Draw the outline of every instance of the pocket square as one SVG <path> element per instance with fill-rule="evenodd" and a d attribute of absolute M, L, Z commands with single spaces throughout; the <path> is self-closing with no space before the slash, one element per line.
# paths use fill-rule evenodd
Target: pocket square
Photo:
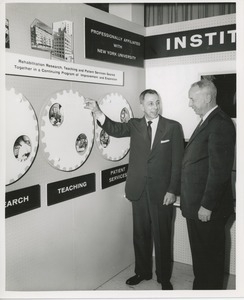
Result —
<path fill-rule="evenodd" d="M 166 143 L 170 141 L 169 139 L 165 140 L 161 140 L 161 143 Z"/>

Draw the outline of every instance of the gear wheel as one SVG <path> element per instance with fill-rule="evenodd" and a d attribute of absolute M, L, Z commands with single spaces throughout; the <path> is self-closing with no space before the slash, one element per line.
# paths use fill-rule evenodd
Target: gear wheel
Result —
<path fill-rule="evenodd" d="M 78 93 L 71 90 L 64 90 L 59 93 L 57 93 L 51 98 L 47 102 L 42 111 L 41 120 L 41 139 L 43 151 L 46 158 L 50 165 L 59 170 L 66 171 L 73 171 L 80 167 L 86 160 L 91 152 L 94 140 L 94 120 L 91 112 L 84 108 L 85 104 L 85 98 Z"/>
<path fill-rule="evenodd" d="M 95 130 L 95 134 L 96 142 L 98 148 L 103 157 L 108 160 L 115 161 L 121 160 L 128 153 L 130 146 L 130 137 L 117 138 L 110 136 L 96 124 Z M 98 101 L 100 107 L 104 114 L 114 121 L 119 122 L 128 122 L 129 119 L 133 117 L 133 113 L 129 104 L 125 98 L 121 95 L 117 93 L 110 93 L 103 98 Z"/>
<path fill-rule="evenodd" d="M 22 93 L 16 93 L 14 88 L 6 91 L 6 161 L 6 185 L 11 184 L 20 179 L 28 170 L 32 164 L 37 153 L 39 132 L 37 118 L 34 110 L 30 103 Z"/>

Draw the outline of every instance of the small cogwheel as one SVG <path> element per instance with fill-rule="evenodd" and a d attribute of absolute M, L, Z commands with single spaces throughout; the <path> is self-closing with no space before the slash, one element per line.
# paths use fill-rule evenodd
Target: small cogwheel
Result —
<path fill-rule="evenodd" d="M 96 143 L 99 150 L 103 157 L 108 160 L 115 161 L 121 160 L 128 153 L 130 146 L 130 137 L 117 138 L 110 136 L 102 129 L 96 124 L 95 127 L 95 133 Z M 106 116 L 107 116 L 114 121 L 119 122 L 124 122 L 128 123 L 129 119 L 133 117 L 133 113 L 129 104 L 125 98 L 121 95 L 117 93 L 110 93 L 103 98 L 99 100 L 99 106 Z"/>

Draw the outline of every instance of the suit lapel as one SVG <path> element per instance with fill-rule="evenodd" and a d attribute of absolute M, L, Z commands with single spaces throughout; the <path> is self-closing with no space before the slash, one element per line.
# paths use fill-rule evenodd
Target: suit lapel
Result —
<path fill-rule="evenodd" d="M 161 141 L 162 137 L 163 136 L 166 129 L 165 121 L 163 117 L 160 115 L 159 114 L 159 119 L 156 131 L 152 148 L 150 152 L 151 153 L 159 142 Z M 147 144 L 149 149 L 150 149 L 149 141 L 148 137 L 147 128 L 147 124 L 144 116 L 141 120 L 140 127 L 141 127 L 140 131 L 143 136 L 144 139 Z"/>
<path fill-rule="evenodd" d="M 159 119 L 156 131 L 154 140 L 152 148 L 152 151 L 161 140 L 166 128 L 165 123 L 165 121 L 161 115 L 159 115 Z"/>
<path fill-rule="evenodd" d="M 186 147 L 187 148 L 190 144 L 201 131 L 207 126 L 209 122 L 220 110 L 219 106 L 218 108 L 215 109 L 206 119 L 199 128 L 198 128 L 194 131 L 187 144 Z"/>

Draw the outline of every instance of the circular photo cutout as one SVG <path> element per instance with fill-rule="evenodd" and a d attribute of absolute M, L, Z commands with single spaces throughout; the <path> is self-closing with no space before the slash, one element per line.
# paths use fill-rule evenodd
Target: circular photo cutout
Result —
<path fill-rule="evenodd" d="M 13 150 L 15 158 L 19 161 L 26 161 L 31 153 L 31 142 L 28 136 L 23 135 L 19 137 L 18 137 L 15 142 L 14 145 Z"/>
<path fill-rule="evenodd" d="M 62 124 L 64 119 L 63 110 L 61 105 L 57 103 L 56 103 L 52 105 L 49 111 L 49 118 L 50 122 L 53 126 L 57 126 L 58 127 Z"/>
<path fill-rule="evenodd" d="M 32 164 L 36 155 L 38 147 L 38 140 L 39 134 L 37 118 L 33 108 L 28 100 L 21 94 L 17 94 L 14 89 L 6 90 L 6 161 L 6 185 L 11 184 L 15 182 L 23 176 L 28 170 Z"/>
<path fill-rule="evenodd" d="M 110 136 L 100 127 L 96 123 L 95 133 L 96 131 L 96 143 L 99 150 L 104 158 L 108 160 L 115 161 L 121 160 L 128 153 L 130 146 L 130 137 L 117 138 Z M 114 121 L 119 122 L 128 123 L 129 119 L 133 117 L 133 114 L 130 106 L 126 99 L 121 95 L 117 93 L 112 93 L 105 96 L 105 97 L 98 101 L 101 109 L 108 117 Z"/>
<path fill-rule="evenodd" d="M 40 132 L 42 149 L 47 160 L 52 167 L 62 171 L 72 171 L 78 169 L 86 160 L 91 152 L 94 140 L 94 120 L 91 111 L 84 108 L 85 104 L 85 100 L 83 96 L 78 93 L 71 90 L 64 90 L 56 94 L 48 100 L 42 110 L 40 118 L 41 122 Z"/>
<path fill-rule="evenodd" d="M 128 108 L 124 107 L 121 111 L 120 115 L 120 119 L 122 123 L 127 123 L 131 117 Z"/>
<path fill-rule="evenodd" d="M 103 148 L 107 148 L 108 144 L 109 146 L 110 140 L 110 136 L 102 129 L 100 132 L 100 143 Z"/>
<path fill-rule="evenodd" d="M 86 151 L 88 144 L 88 140 L 86 135 L 85 134 L 81 134 L 77 137 L 75 145 L 76 147 L 76 151 L 81 155 L 83 155 Z"/>

